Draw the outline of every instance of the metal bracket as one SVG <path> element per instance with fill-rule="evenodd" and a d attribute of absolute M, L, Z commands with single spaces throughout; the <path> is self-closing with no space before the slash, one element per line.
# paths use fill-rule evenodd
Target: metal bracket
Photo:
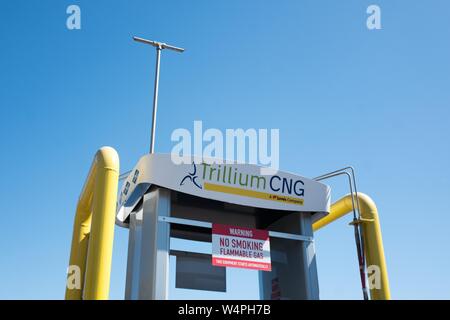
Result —
<path fill-rule="evenodd" d="M 361 218 L 350 222 L 349 225 L 355 226 L 353 225 L 359 225 L 363 223 L 369 222 L 373 222 L 376 220 L 372 219 L 369 219 Z"/>

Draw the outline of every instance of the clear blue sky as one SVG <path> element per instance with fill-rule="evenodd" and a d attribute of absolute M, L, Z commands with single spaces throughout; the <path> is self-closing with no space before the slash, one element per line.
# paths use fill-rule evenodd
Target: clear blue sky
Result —
<path fill-rule="evenodd" d="M 155 51 L 131 40 L 132 34 L 164 41 L 187 48 L 184 54 L 163 53 L 156 151 L 171 151 L 170 133 L 177 128 L 192 128 L 193 120 L 202 120 L 207 128 L 280 128 L 280 169 L 311 177 L 351 164 L 357 169 L 359 189 L 375 199 L 379 209 L 393 298 L 450 298 L 450 231 L 450 216 L 447 202 L 450 192 L 450 26 L 448 1 L 328 0 L 274 1 L 45 1 L 6 0 L 0 4 L 0 102 L 2 225 L 0 236 L 0 298 L 63 298 L 75 206 L 94 153 L 105 144 L 118 149 L 123 171 L 130 169 L 148 149 Z M 318 232 L 316 244 L 321 298 L 361 298 L 352 231 L 348 217 Z M 128 231 L 116 228 L 111 298 L 123 298 Z M 366 28 L 366 7 L 374 2 L 382 9 L 382 30 L 370 31 Z M 82 30 L 69 31 L 66 27 L 66 7 L 71 4 L 80 5 L 82 12 Z M 334 201 L 347 192 L 344 180 L 332 181 Z"/>

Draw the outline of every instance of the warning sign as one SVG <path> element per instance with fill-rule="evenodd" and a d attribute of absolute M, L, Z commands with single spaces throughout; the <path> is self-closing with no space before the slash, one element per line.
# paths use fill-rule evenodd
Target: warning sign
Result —
<path fill-rule="evenodd" d="M 217 224 L 213 224 L 212 233 L 212 264 L 216 266 L 243 268 L 267 271 L 271 271 L 269 232 L 266 230 L 262 230 L 225 225 Z"/>

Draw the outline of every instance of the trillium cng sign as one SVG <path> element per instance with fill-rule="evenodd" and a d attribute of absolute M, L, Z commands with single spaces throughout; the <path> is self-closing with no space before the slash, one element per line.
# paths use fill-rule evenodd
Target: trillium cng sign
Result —
<path fill-rule="evenodd" d="M 217 224 L 213 224 L 212 231 L 212 264 L 217 266 L 243 268 L 267 271 L 271 271 L 270 245 L 269 238 L 269 234 L 267 230 L 262 230 Z"/>

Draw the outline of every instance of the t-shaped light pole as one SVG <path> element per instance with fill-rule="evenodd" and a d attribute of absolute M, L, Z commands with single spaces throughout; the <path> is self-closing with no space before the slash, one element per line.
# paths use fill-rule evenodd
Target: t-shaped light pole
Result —
<path fill-rule="evenodd" d="M 156 48 L 156 67 L 155 76 L 154 91 L 153 104 L 152 125 L 151 132 L 150 149 L 150 153 L 154 153 L 155 135 L 156 123 L 156 119 L 158 99 L 159 80 L 160 64 L 160 58 L 162 49 L 167 49 L 182 53 L 185 49 L 172 46 L 167 44 L 145 39 L 137 37 L 133 37 L 134 41 L 140 42 L 151 45 Z"/>

